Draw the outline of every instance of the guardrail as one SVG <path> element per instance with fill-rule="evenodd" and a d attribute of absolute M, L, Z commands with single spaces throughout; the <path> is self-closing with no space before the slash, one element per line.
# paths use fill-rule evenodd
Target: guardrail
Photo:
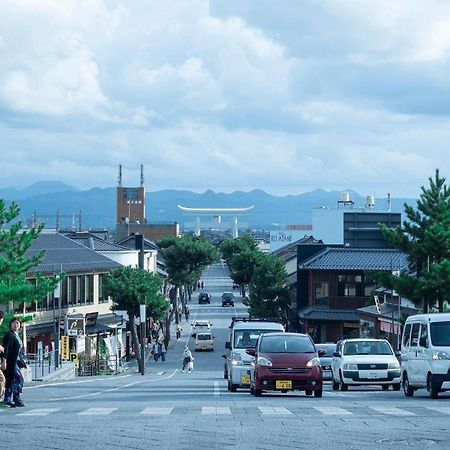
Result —
<path fill-rule="evenodd" d="M 59 358 L 56 365 L 57 351 L 51 351 L 49 352 L 42 352 L 35 354 L 27 354 L 27 360 L 30 367 L 33 381 L 39 381 L 43 380 L 44 376 L 55 371 L 58 366 L 60 366 L 60 362 Z"/>

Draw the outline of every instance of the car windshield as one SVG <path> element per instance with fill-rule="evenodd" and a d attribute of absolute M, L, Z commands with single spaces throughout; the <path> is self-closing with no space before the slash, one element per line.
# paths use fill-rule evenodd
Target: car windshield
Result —
<path fill-rule="evenodd" d="M 211 340 L 211 335 L 209 334 L 199 334 L 198 336 L 197 334 L 197 339 L 200 340 Z"/>
<path fill-rule="evenodd" d="M 336 344 L 316 344 L 316 349 L 319 350 L 326 350 L 326 355 L 323 356 L 327 357 L 332 357 L 334 352 L 336 351 Z"/>
<path fill-rule="evenodd" d="M 305 336 L 288 336 L 276 335 L 272 336 L 268 335 L 269 336 L 263 336 L 259 347 L 259 351 L 265 353 L 315 353 L 315 349 L 310 339 Z"/>
<path fill-rule="evenodd" d="M 393 355 L 392 351 L 388 343 L 383 341 L 359 341 L 355 342 L 346 342 L 344 348 L 344 355 Z"/>
<path fill-rule="evenodd" d="M 450 322 L 434 322 L 430 324 L 431 337 L 431 341 L 433 345 L 438 346 L 450 346 Z"/>
<path fill-rule="evenodd" d="M 234 348 L 239 349 L 245 349 L 251 347 L 255 347 L 257 340 L 262 333 L 268 333 L 279 332 L 279 330 L 267 330 L 254 329 L 250 330 L 236 330 L 234 333 Z"/>

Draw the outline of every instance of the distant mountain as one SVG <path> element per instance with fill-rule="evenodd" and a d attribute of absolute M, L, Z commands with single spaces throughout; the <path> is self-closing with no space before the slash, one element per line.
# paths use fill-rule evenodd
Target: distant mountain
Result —
<path fill-rule="evenodd" d="M 220 207 L 225 208 L 255 206 L 251 213 L 239 220 L 245 222 L 252 228 L 268 229 L 276 228 L 278 224 L 312 224 L 312 209 L 320 207 L 336 208 L 342 192 L 317 189 L 313 191 L 297 195 L 275 196 L 260 190 L 255 190 L 248 192 L 236 191 L 228 194 L 215 192 L 208 190 L 203 193 L 175 190 L 164 190 L 146 193 L 146 214 L 148 222 L 179 222 L 182 227 L 185 222 L 192 222 L 193 218 L 182 214 L 177 205 L 202 208 Z M 16 199 L 21 209 L 21 217 L 24 223 L 29 222 L 35 213 L 40 221 L 44 221 L 48 227 L 55 228 L 57 210 L 60 215 L 60 227 L 78 227 L 80 211 L 82 227 L 87 228 L 97 227 L 114 228 L 116 220 L 116 189 L 112 187 L 108 188 L 98 188 L 82 191 L 59 182 L 40 182 L 21 190 L 9 189 L 0 189 L 0 197 L 10 201 Z M 392 212 L 403 212 L 403 203 L 415 204 L 416 199 L 392 199 Z M 356 192 L 350 191 L 355 208 L 364 207 L 366 199 Z M 387 199 L 375 199 L 375 209 L 387 211 Z"/>

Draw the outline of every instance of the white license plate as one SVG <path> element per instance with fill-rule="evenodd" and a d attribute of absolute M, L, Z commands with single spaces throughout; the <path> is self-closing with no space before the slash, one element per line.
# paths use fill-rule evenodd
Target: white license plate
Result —
<path fill-rule="evenodd" d="M 379 379 L 380 377 L 378 373 L 369 373 L 367 377 L 369 379 Z"/>

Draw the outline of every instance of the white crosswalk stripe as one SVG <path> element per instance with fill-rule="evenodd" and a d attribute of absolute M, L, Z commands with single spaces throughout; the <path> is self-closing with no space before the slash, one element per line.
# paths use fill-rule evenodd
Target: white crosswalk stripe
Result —
<path fill-rule="evenodd" d="M 258 407 L 258 408 L 263 415 L 290 415 L 293 413 L 284 407 L 276 407 L 260 406 L 262 407 Z"/>
<path fill-rule="evenodd" d="M 325 415 L 350 415 L 354 414 L 344 408 L 331 406 L 329 407 L 314 407 L 314 409 Z"/>
<path fill-rule="evenodd" d="M 95 408 L 90 408 L 84 411 L 79 413 L 78 415 L 108 415 L 117 410 L 119 408 L 115 407 L 109 408 L 105 408 L 93 407 Z"/>
<path fill-rule="evenodd" d="M 27 411 L 22 412 L 17 414 L 17 416 L 45 416 L 58 411 L 62 408 L 37 408 L 39 409 L 34 409 Z"/>
<path fill-rule="evenodd" d="M 444 414 L 450 415 L 450 406 L 430 406 L 432 407 L 427 407 L 427 409 L 431 410 Z"/>
<path fill-rule="evenodd" d="M 231 411 L 229 407 L 202 407 L 201 414 L 204 415 L 231 415 Z"/>
<path fill-rule="evenodd" d="M 373 410 L 384 414 L 398 416 L 413 416 L 416 414 L 411 412 L 400 408 L 394 407 L 369 407 Z"/>
<path fill-rule="evenodd" d="M 150 407 L 143 409 L 140 414 L 149 415 L 170 415 L 173 410 L 173 407 Z"/>

